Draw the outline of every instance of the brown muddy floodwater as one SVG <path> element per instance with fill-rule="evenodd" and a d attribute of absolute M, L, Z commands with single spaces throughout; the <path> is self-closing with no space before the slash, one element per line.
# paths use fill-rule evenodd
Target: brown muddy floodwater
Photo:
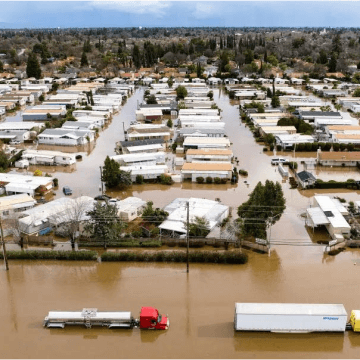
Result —
<path fill-rule="evenodd" d="M 349 332 L 337 334 L 279 334 L 248 332 L 234 332 L 233 326 L 234 306 L 235 302 L 343 303 L 348 312 L 359 307 L 360 288 L 356 285 L 360 274 L 358 251 L 349 250 L 336 257 L 323 257 L 320 248 L 306 248 L 306 252 L 294 248 L 289 256 L 280 256 L 275 249 L 270 257 L 250 252 L 249 264 L 243 265 L 190 265 L 190 275 L 186 274 L 184 264 L 107 263 L 34 261 L 10 261 L 10 272 L 0 271 L 1 293 L 0 342 L 2 358 L 357 358 L 360 350 L 360 334 Z M 80 310 L 84 307 L 93 307 L 103 310 L 131 311 L 137 317 L 142 305 L 154 306 L 170 317 L 170 328 L 166 331 L 114 330 L 94 328 L 70 327 L 63 329 L 45 329 L 41 323 L 49 310 Z"/>
<path fill-rule="evenodd" d="M 8 274 L 1 266 L 0 275 L 1 286 L 0 297 L 1 308 L 0 328 L 3 335 L 0 339 L 1 357 L 6 358 L 358 358 L 360 351 L 360 334 L 349 332 L 342 334 L 304 334 L 235 333 L 233 329 L 234 303 L 242 302 L 343 303 L 349 314 L 352 309 L 360 309 L 360 288 L 357 284 L 360 274 L 360 250 L 348 249 L 334 257 L 323 254 L 324 246 L 315 242 L 328 237 L 326 232 L 306 229 L 301 213 L 305 211 L 315 194 L 332 194 L 349 200 L 360 200 L 359 191 L 341 190 L 291 190 L 288 181 L 283 181 L 276 168 L 270 164 L 271 154 L 262 153 L 262 145 L 256 144 L 251 133 L 239 119 L 238 106 L 230 104 L 228 97 L 218 89 L 214 89 L 215 100 L 221 109 L 234 154 L 240 161 L 236 168 L 248 170 L 249 176 L 240 180 L 238 185 L 202 185 L 187 183 L 170 185 L 135 185 L 125 192 L 107 191 L 110 196 L 121 198 L 131 195 L 154 201 L 154 206 L 163 207 L 177 197 L 202 197 L 210 199 L 220 198 L 223 203 L 232 207 L 235 216 L 237 206 L 246 200 L 258 181 L 273 180 L 281 182 L 286 199 L 285 215 L 271 228 L 272 251 L 270 256 L 249 252 L 249 262 L 245 265 L 190 265 L 190 275 L 185 274 L 185 264 L 109 263 L 34 261 L 11 261 Z M 170 317 L 170 329 L 163 332 L 75 328 L 55 329 L 44 329 L 41 322 L 50 310 L 80 310 L 85 307 L 94 307 L 103 310 L 131 311 L 137 317 L 141 307 L 147 305 L 156 307 Z M 123 139 L 122 120 L 127 128 L 134 118 L 137 101 L 142 99 L 144 89 L 138 89 L 99 137 L 94 149 L 77 162 L 75 171 L 67 173 L 58 168 L 48 172 L 59 178 L 60 185 L 55 197 L 62 196 L 61 187 L 68 184 L 73 190 L 74 196 L 85 195 L 94 196 L 99 194 L 100 170 L 106 155 L 114 155 L 115 142 Z M 309 154 L 294 154 L 307 160 L 316 154 Z"/>

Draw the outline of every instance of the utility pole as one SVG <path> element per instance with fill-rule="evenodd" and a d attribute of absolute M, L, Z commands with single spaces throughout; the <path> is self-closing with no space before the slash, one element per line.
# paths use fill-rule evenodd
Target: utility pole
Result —
<path fill-rule="evenodd" d="M 187 230 L 186 234 L 187 240 L 187 273 L 189 273 L 189 201 L 186 202 L 187 212 Z"/>
<path fill-rule="evenodd" d="M 100 170 L 100 174 L 101 186 L 101 190 L 102 196 L 104 194 L 103 187 L 102 172 L 102 166 L 99 166 Z"/>
<path fill-rule="evenodd" d="M 8 261 L 7 256 L 5 243 L 3 234 L 2 219 L 0 215 L 0 222 L 1 236 L 3 249 L 3 253 L 5 265 L 6 270 L 8 271 L 9 269 Z"/>

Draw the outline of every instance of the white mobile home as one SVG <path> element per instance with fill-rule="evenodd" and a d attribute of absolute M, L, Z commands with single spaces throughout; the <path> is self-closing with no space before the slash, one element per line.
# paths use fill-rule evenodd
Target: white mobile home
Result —
<path fill-rule="evenodd" d="M 0 197 L 0 211 L 2 215 L 2 216 L 7 217 L 6 216 L 10 215 L 11 212 L 19 212 L 24 211 L 33 207 L 36 205 L 36 200 L 35 200 L 30 196 L 26 194 L 16 194 L 18 195 L 13 195 Z"/>
<path fill-rule="evenodd" d="M 22 152 L 22 158 L 28 161 L 32 165 L 71 165 L 76 163 L 75 154 L 70 153 L 66 153 L 55 151 L 39 150 L 35 150 L 29 149 Z"/>
<path fill-rule="evenodd" d="M 185 222 L 186 224 L 187 208 L 186 204 L 189 203 L 189 208 L 190 222 L 197 217 L 204 217 L 208 222 L 210 231 L 213 229 L 225 219 L 229 216 L 229 207 L 218 202 L 210 200 L 197 198 L 177 198 L 163 209 L 170 214 L 168 217 L 159 227 L 162 234 L 170 235 L 174 237 L 178 237 L 186 233 Z"/>
<path fill-rule="evenodd" d="M 184 163 L 184 164 L 181 170 L 181 176 L 182 180 L 191 179 L 192 182 L 196 182 L 197 177 L 202 177 L 206 180 L 206 177 L 216 178 L 231 180 L 233 168 L 233 164 L 224 162 L 218 162 L 204 161 L 200 162 Z"/>
<path fill-rule="evenodd" d="M 345 219 L 344 216 L 348 215 L 348 212 L 345 207 L 341 204 L 339 200 L 330 198 L 329 196 L 314 196 L 314 202 L 313 207 L 307 209 L 307 215 L 306 224 L 314 228 L 320 226 L 325 226 L 332 238 L 339 240 L 344 240 L 343 235 L 349 235 L 351 227 Z"/>
<path fill-rule="evenodd" d="M 116 205 L 118 212 L 119 217 L 123 220 L 126 221 L 131 221 L 142 215 L 141 214 L 146 206 L 146 202 L 139 198 L 135 197 L 129 197 L 127 198 L 117 202 Z"/>
<path fill-rule="evenodd" d="M 228 138 L 222 137 L 187 137 L 184 141 L 183 146 L 185 150 L 190 149 L 212 148 L 226 148 L 230 147 L 230 141 Z"/>
<path fill-rule="evenodd" d="M 165 165 L 150 165 L 152 166 L 144 165 L 137 165 L 133 166 L 121 166 L 120 169 L 124 171 L 131 171 L 131 178 L 134 183 L 136 181 L 136 177 L 137 175 L 141 175 L 146 180 L 152 179 L 156 179 L 163 174 L 164 174 L 168 173 L 168 167 Z"/>
<path fill-rule="evenodd" d="M 59 129 L 46 129 L 45 131 L 38 135 L 39 144 L 58 145 L 76 146 L 86 144 L 90 142 L 94 141 L 95 136 L 94 135 L 94 131 L 86 130 L 77 130 L 71 131 L 73 130 Z"/>
<path fill-rule="evenodd" d="M 165 162 L 165 153 L 160 151 L 158 152 L 149 153 L 127 154 L 111 156 L 110 158 L 114 160 L 120 164 L 125 166 L 144 165 L 151 166 L 155 165 L 164 164 Z"/>

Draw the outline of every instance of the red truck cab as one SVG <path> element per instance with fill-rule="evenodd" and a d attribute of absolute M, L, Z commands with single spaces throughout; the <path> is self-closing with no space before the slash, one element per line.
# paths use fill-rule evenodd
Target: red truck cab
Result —
<path fill-rule="evenodd" d="M 159 314 L 158 310 L 152 307 L 143 307 L 141 308 L 140 317 L 140 329 L 153 329 L 164 330 L 168 329 L 169 325 L 169 320 L 167 316 L 161 315 Z"/>

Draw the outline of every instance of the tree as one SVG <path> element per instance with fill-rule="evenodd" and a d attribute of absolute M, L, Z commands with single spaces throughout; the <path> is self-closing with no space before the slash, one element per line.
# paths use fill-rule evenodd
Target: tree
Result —
<path fill-rule="evenodd" d="M 267 63 L 268 61 L 271 65 L 276 66 L 278 65 L 278 61 L 275 55 L 271 54 L 273 55 L 269 55 L 267 58 Z"/>
<path fill-rule="evenodd" d="M 29 77 L 34 77 L 38 80 L 41 76 L 41 70 L 40 65 L 37 58 L 36 54 L 32 52 L 33 53 L 30 53 L 28 58 L 26 70 L 28 78 Z"/>
<path fill-rule="evenodd" d="M 273 96 L 271 102 L 271 106 L 274 108 L 276 108 L 280 106 L 280 100 L 278 96 Z"/>
<path fill-rule="evenodd" d="M 200 63 L 197 63 L 196 72 L 197 72 L 197 76 L 199 79 L 202 75 L 202 71 L 203 73 Z"/>
<path fill-rule="evenodd" d="M 91 52 L 91 48 L 90 39 L 86 40 L 85 41 L 83 47 L 83 52 Z"/>
<path fill-rule="evenodd" d="M 9 166 L 9 161 L 7 156 L 4 151 L 0 150 L 0 172 L 4 172 Z"/>
<path fill-rule="evenodd" d="M 86 224 L 85 229 L 95 241 L 101 241 L 106 249 L 107 242 L 116 240 L 124 227 L 117 214 L 117 207 L 113 204 L 97 202 L 92 210 L 88 211 L 87 214 L 90 218 L 87 225 Z"/>
<path fill-rule="evenodd" d="M 285 209 L 285 198 L 280 183 L 267 180 L 264 185 L 260 181 L 249 196 L 249 200 L 238 207 L 238 215 L 240 219 L 239 221 L 244 235 L 251 236 L 258 238 L 266 239 L 266 231 L 267 227 L 272 225 L 279 220 Z"/>
<path fill-rule="evenodd" d="M 4 62 L 0 61 L 0 72 L 3 72 L 4 70 L 3 63 Z"/>
<path fill-rule="evenodd" d="M 223 51 L 220 56 L 220 70 L 221 72 L 225 72 L 226 71 L 226 67 L 229 63 L 229 55 L 227 51 Z"/>
<path fill-rule="evenodd" d="M 207 94 L 207 97 L 211 98 L 209 99 L 212 100 L 213 98 L 213 91 L 209 91 Z"/>
<path fill-rule="evenodd" d="M 165 221 L 169 214 L 165 211 L 159 208 L 154 209 L 153 207 L 153 203 L 152 201 L 148 201 L 144 210 L 143 211 L 142 216 L 143 220 L 149 223 L 153 223 L 154 225 L 158 226 L 164 221 Z"/>
<path fill-rule="evenodd" d="M 178 100 L 179 99 L 184 99 L 187 95 L 187 89 L 183 86 L 179 85 L 181 86 L 178 86 L 176 90 Z"/>
<path fill-rule="evenodd" d="M 85 52 L 83 52 L 81 57 L 81 61 L 80 65 L 81 67 L 88 66 L 88 61 L 87 56 Z"/>
<path fill-rule="evenodd" d="M 131 172 L 127 172 L 120 169 L 120 165 L 114 159 L 110 159 L 108 155 L 105 160 L 103 169 L 102 174 L 102 181 L 104 181 L 107 188 L 111 188 L 119 186 L 121 188 L 125 188 L 132 184 L 131 176 Z"/>
<path fill-rule="evenodd" d="M 329 72 L 336 72 L 337 62 L 337 58 L 335 53 L 332 53 L 331 59 L 330 59 L 328 68 L 329 70 Z"/>
<path fill-rule="evenodd" d="M 171 128 L 173 127 L 173 123 L 171 119 L 168 119 L 167 124 L 168 127 Z"/>
<path fill-rule="evenodd" d="M 354 91 L 352 96 L 355 97 L 360 97 L 360 88 L 356 88 L 358 89 L 354 89 L 356 90 Z"/>
<path fill-rule="evenodd" d="M 158 104 L 157 100 L 156 99 L 155 95 L 150 95 L 147 99 L 147 101 L 146 99 L 147 104 Z"/>
<path fill-rule="evenodd" d="M 167 83 L 170 89 L 171 88 L 172 88 L 174 82 L 172 78 L 169 78 L 168 82 L 167 80 Z"/>
<path fill-rule="evenodd" d="M 67 205 L 65 211 L 60 213 L 55 216 L 55 218 L 61 225 L 59 231 L 62 236 L 69 237 L 73 249 L 74 249 L 76 240 L 79 234 L 80 230 L 80 224 L 84 221 L 88 211 L 93 210 L 93 200 L 84 197 L 80 197 L 75 199 Z"/>
<path fill-rule="evenodd" d="M 327 54 L 325 51 L 326 50 L 321 49 L 319 55 L 317 62 L 321 64 L 327 64 L 328 61 Z"/>
<path fill-rule="evenodd" d="M 189 236 L 192 237 L 205 237 L 209 234 L 210 230 L 210 226 L 208 221 L 206 218 L 202 217 L 195 216 L 193 220 L 189 223 Z M 184 224 L 186 229 L 187 227 L 187 223 L 185 222 Z"/>

